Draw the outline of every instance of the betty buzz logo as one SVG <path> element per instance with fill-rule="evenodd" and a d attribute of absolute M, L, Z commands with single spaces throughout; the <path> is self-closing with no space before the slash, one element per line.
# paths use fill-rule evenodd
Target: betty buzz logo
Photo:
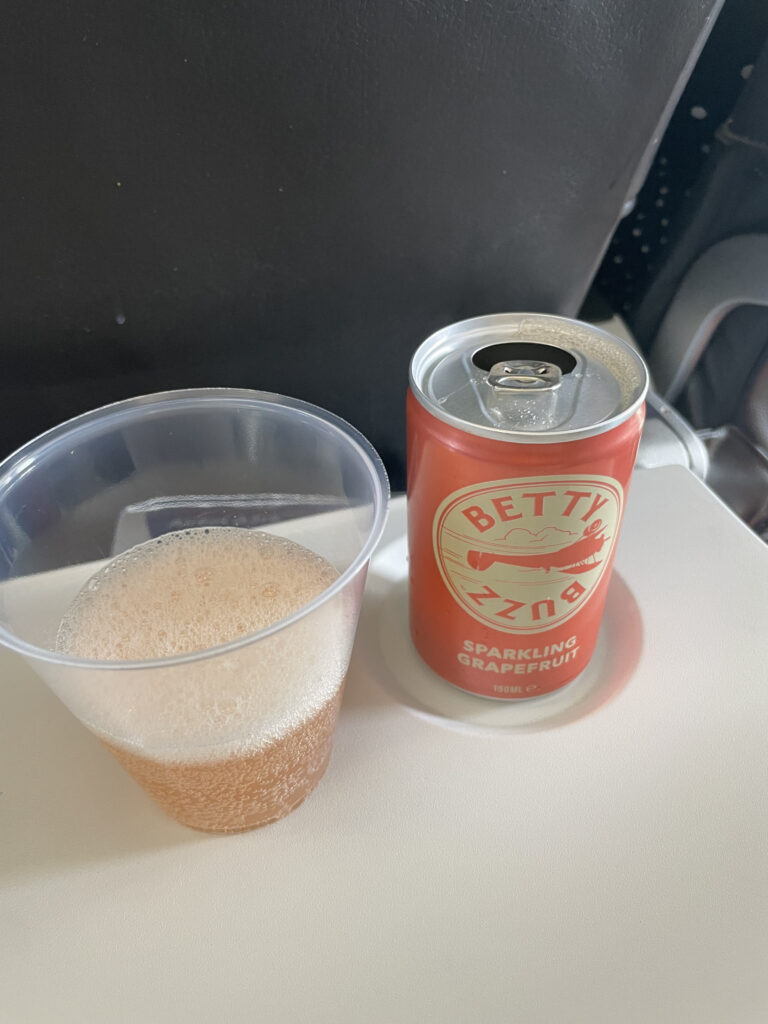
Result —
<path fill-rule="evenodd" d="M 624 493 L 613 478 L 555 476 L 495 481 L 463 488 L 449 495 L 438 508 L 433 523 L 433 549 L 442 578 L 458 603 L 480 623 L 508 633 L 545 631 L 567 620 L 587 601 L 609 563 L 621 519 Z"/>

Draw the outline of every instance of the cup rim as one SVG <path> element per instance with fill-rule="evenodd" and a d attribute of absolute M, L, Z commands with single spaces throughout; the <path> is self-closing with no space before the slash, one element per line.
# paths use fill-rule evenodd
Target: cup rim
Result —
<path fill-rule="evenodd" d="M 383 532 L 388 512 L 390 489 L 386 470 L 377 451 L 362 433 L 341 417 L 312 403 L 273 392 L 221 387 L 211 387 L 162 391 L 110 403 L 64 421 L 27 442 L 0 462 L 0 488 L 30 467 L 32 459 L 51 444 L 84 433 L 95 421 L 122 418 L 141 406 L 179 406 L 192 402 L 213 403 L 246 401 L 255 405 L 275 405 L 294 410 L 331 428 L 358 456 L 367 469 L 373 492 L 373 519 L 364 544 L 354 559 L 335 581 L 315 598 L 290 615 L 256 632 L 246 634 L 220 645 L 168 657 L 123 661 L 80 658 L 43 648 L 22 639 L 0 624 L 0 642 L 21 655 L 63 667 L 116 671 L 167 668 L 197 662 L 233 652 L 280 632 L 310 614 L 340 593 L 367 564 Z"/>

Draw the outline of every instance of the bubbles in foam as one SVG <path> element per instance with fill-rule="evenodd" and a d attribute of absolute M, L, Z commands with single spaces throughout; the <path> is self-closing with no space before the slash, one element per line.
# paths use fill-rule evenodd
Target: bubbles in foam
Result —
<path fill-rule="evenodd" d="M 326 560 L 292 541 L 259 531 L 233 528 L 210 528 L 180 531 L 139 545 L 117 557 L 90 579 L 64 616 L 57 639 L 57 651 L 96 660 L 139 660 L 166 657 L 210 648 L 262 629 L 294 613 L 325 590 L 339 575 Z"/>
<path fill-rule="evenodd" d="M 233 528 L 208 528 L 169 534 L 123 553 L 89 579 L 63 618 L 56 643 L 60 652 L 104 662 L 103 668 L 72 669 L 60 695 L 85 723 L 111 745 L 164 761 L 202 761 L 261 750 L 317 715 L 338 693 L 346 670 L 355 622 L 354 602 L 344 590 L 286 628 L 243 647 L 180 665 L 111 670 L 107 662 L 155 659 L 206 649 L 258 631 L 299 610 L 338 579 L 338 571 L 323 558 L 292 541 L 259 531 Z"/>

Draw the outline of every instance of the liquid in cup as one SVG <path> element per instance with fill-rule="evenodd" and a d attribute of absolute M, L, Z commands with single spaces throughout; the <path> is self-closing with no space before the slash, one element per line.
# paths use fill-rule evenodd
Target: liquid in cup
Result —
<path fill-rule="evenodd" d="M 342 605 L 320 615 L 308 651 L 298 651 L 292 634 L 279 634 L 268 659 L 257 666 L 211 661 L 197 686 L 189 687 L 182 700 L 160 681 L 152 688 L 93 688 L 86 698 L 93 706 L 85 712 L 92 721 L 103 721 L 105 710 L 121 719 L 121 739 L 101 729 L 96 733 L 129 773 L 174 817 L 202 830 L 235 831 L 278 820 L 303 801 L 321 778 L 328 763 L 345 668 L 346 634 Z M 295 542 L 254 529 L 206 528 L 171 533 L 132 548 L 98 571 L 84 586 L 65 615 L 57 637 L 57 651 L 77 657 L 110 661 L 153 659 L 207 649 L 260 630 L 296 612 L 332 584 L 339 574 L 326 560 Z M 240 726 L 241 738 L 226 749 L 206 749 L 204 742 L 217 718 Z M 163 720 L 165 734 L 175 740 L 162 757 L 143 750 L 142 738 L 150 721 Z M 125 741 L 125 721 L 134 723 L 135 741 Z"/>

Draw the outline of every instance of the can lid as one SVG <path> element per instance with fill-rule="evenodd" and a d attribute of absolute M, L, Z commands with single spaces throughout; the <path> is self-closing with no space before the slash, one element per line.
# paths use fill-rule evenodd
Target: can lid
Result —
<path fill-rule="evenodd" d="M 462 321 L 436 332 L 418 347 L 411 362 L 410 379 L 415 398 L 436 417 L 465 431 L 502 440 L 529 443 L 574 440 L 608 431 L 632 415 L 643 402 L 648 388 L 648 371 L 640 355 L 627 343 L 592 325 L 562 317 L 542 314 L 499 314 Z"/>

